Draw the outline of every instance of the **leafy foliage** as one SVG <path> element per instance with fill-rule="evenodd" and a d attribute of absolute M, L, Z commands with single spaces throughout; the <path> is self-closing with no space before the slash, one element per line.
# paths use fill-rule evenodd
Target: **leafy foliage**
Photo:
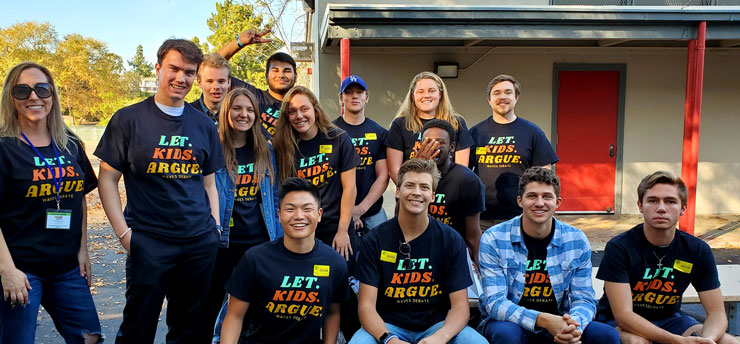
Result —
<path fill-rule="evenodd" d="M 212 33 L 207 39 L 210 47 L 217 49 L 236 39 L 237 34 L 249 29 L 259 32 L 276 25 L 274 21 L 266 20 L 263 16 L 256 13 L 253 5 L 246 3 L 237 3 L 232 0 L 226 0 L 222 3 L 216 3 L 216 11 L 207 20 L 207 24 Z M 267 85 L 265 78 L 265 63 L 268 57 L 282 47 L 284 43 L 272 36 L 273 41 L 269 43 L 248 45 L 237 54 L 231 58 L 232 74 L 238 78 L 249 82 L 259 88 L 266 89 Z"/>
<path fill-rule="evenodd" d="M 138 45 L 136 52 L 133 58 L 127 62 L 132 69 L 134 73 L 138 75 L 142 78 L 153 77 L 154 75 L 153 68 L 154 70 L 153 64 L 148 63 L 143 53 L 143 49 L 142 45 Z"/>

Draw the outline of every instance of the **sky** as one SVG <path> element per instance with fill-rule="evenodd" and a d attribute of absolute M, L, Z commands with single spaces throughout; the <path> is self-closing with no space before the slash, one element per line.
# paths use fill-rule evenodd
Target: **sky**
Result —
<path fill-rule="evenodd" d="M 34 0 L 29 2 L 21 1 L 3 1 L 3 8 L 0 12 L 0 29 L 19 22 L 29 21 L 48 22 L 55 28 L 61 39 L 65 34 L 76 33 L 106 42 L 110 51 L 122 57 L 124 61 L 130 60 L 134 55 L 139 44 L 143 46 L 145 56 L 150 63 L 156 62 L 156 50 L 163 41 L 172 37 L 190 39 L 195 36 L 204 41 L 210 33 L 206 21 L 216 9 L 216 0 L 141 0 L 91 1 L 69 0 L 65 1 L 53 0 Z"/>

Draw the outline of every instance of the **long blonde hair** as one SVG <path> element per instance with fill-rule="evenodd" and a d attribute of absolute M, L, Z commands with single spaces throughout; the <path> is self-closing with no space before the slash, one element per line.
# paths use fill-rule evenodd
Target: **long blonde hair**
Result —
<path fill-rule="evenodd" d="M 259 104 L 254 94 L 245 88 L 235 88 L 230 91 L 221 105 L 219 113 L 219 136 L 222 146 L 227 169 L 230 177 L 235 181 L 237 173 L 238 165 L 234 143 L 235 138 L 238 134 L 237 130 L 231 127 L 229 123 L 229 119 L 232 105 L 236 97 L 243 95 L 247 97 L 251 102 L 255 110 L 255 120 L 250 130 L 252 135 L 254 151 L 254 167 L 256 184 L 259 184 L 262 179 L 267 173 L 274 177 L 274 172 L 270 156 L 268 144 L 262 130 L 262 120 L 259 114 Z"/>
<path fill-rule="evenodd" d="M 70 138 L 73 138 L 80 142 L 81 141 L 64 122 L 62 115 L 58 92 L 56 85 L 50 71 L 45 67 L 32 62 L 22 62 L 13 67 L 9 72 L 5 80 L 0 98 L 0 137 L 20 137 L 22 129 L 18 118 L 18 113 L 13 101 L 12 90 L 13 86 L 17 84 L 20 74 L 25 70 L 33 68 L 40 70 L 47 78 L 52 90 L 52 106 L 50 111 L 46 118 L 46 126 L 54 143 L 59 150 L 69 151 L 67 147 Z"/>
<path fill-rule="evenodd" d="M 277 157 L 278 173 L 281 181 L 288 177 L 292 177 L 296 175 L 296 169 L 294 163 L 294 159 L 300 138 L 292 127 L 289 121 L 289 110 L 290 102 L 295 95 L 303 95 L 307 97 L 313 106 L 316 119 L 315 123 L 321 133 L 330 138 L 334 138 L 344 132 L 344 131 L 333 125 L 319 103 L 313 92 L 304 86 L 295 86 L 283 97 L 283 101 L 281 107 L 275 135 L 273 136 L 275 149 Z"/>
<path fill-rule="evenodd" d="M 447 89 L 442 79 L 434 73 L 425 71 L 418 74 L 413 78 L 409 86 L 409 89 L 395 117 L 396 118 L 405 118 L 405 129 L 414 133 L 422 131 L 423 124 L 417 113 L 418 110 L 413 99 L 414 95 L 414 91 L 418 82 L 423 79 L 428 79 L 435 82 L 441 94 L 440 100 L 436 111 L 435 118 L 444 120 L 449 122 L 457 132 L 459 127 L 458 114 L 454 112 L 453 108 L 448 95 Z"/>

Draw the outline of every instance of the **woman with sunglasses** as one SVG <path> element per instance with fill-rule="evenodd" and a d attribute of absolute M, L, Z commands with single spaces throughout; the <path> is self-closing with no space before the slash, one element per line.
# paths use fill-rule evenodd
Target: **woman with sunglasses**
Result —
<path fill-rule="evenodd" d="M 245 88 L 237 88 L 230 91 L 221 105 L 218 124 L 220 139 L 227 167 L 216 172 L 216 184 L 218 189 L 221 220 L 223 227 L 209 294 L 204 334 L 213 336 L 213 342 L 220 342 L 220 327 L 227 308 L 222 306 L 225 293 L 224 287 L 241 258 L 248 249 L 264 242 L 273 240 L 283 235 L 277 216 L 277 183 L 274 151 L 263 134 L 261 117 L 257 115 L 259 104 L 255 95 Z M 217 326 L 214 333 L 214 320 Z"/>
<path fill-rule="evenodd" d="M 454 159 L 457 164 L 467 166 L 473 141 L 463 117 L 455 113 L 451 104 L 445 84 L 440 77 L 431 72 L 421 72 L 412 79 L 407 93 L 391 125 L 385 141 L 387 154 L 387 160 L 390 176 L 395 184 L 397 180 L 397 174 L 402 163 L 412 158 L 422 149 L 421 130 L 424 124 L 432 119 L 441 119 L 449 122 L 455 130 L 457 135 L 456 140 L 457 144 Z M 424 145 L 434 143 L 425 141 Z"/>
<path fill-rule="evenodd" d="M 25 62 L 12 67 L 6 78 L 0 98 L 0 154 L 6 161 L 0 165 L 0 229 L 0 276 L 2 295 L 0 302 L 0 342 L 15 343 L 34 343 L 39 305 L 43 305 L 53 319 L 58 331 L 67 343 L 94 343 L 102 340 L 100 323 L 89 288 L 92 274 L 87 245 L 87 209 L 85 195 L 97 187 L 97 179 L 80 140 L 63 122 L 56 86 L 48 69 L 35 63 Z"/>
<path fill-rule="evenodd" d="M 354 226 L 350 227 L 356 194 L 355 170 L 360 161 L 348 135 L 342 130 L 332 124 L 313 93 L 303 86 L 295 86 L 284 96 L 274 140 L 278 165 L 278 174 L 281 180 L 290 177 L 306 178 L 319 188 L 323 213 L 316 231 L 316 237 L 337 251 L 353 266 L 355 260 L 350 258 L 355 251 L 354 245 L 356 238 Z"/>

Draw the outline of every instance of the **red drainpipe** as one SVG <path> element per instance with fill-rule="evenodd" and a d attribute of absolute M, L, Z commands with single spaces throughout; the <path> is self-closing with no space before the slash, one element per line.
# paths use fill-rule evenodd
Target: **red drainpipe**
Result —
<path fill-rule="evenodd" d="M 690 234 L 694 234 L 695 220 L 696 193 L 699 144 L 704 66 L 706 30 L 706 22 L 700 22 L 698 28 L 697 39 L 689 42 L 687 69 L 687 88 L 685 106 L 684 140 L 683 144 L 681 177 L 688 187 L 688 200 L 684 217 L 680 218 L 679 225 L 680 229 Z"/>
<path fill-rule="evenodd" d="M 340 53 L 341 73 L 340 86 L 342 81 L 350 75 L 350 40 L 347 38 L 342 38 L 340 42 Z M 340 106 L 340 115 L 343 116 L 344 108 Z"/>
<path fill-rule="evenodd" d="M 341 78 L 340 82 L 350 75 L 350 40 L 347 38 L 343 38 L 340 43 L 341 57 Z"/>

